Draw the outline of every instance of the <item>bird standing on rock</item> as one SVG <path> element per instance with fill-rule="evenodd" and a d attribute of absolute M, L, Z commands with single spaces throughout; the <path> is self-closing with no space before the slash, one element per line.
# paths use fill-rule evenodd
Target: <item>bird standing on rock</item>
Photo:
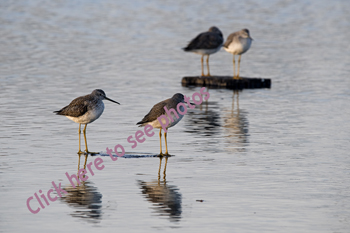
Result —
<path fill-rule="evenodd" d="M 209 55 L 215 53 L 220 50 L 223 44 L 223 36 L 221 32 L 217 27 L 213 26 L 206 32 L 201 33 L 190 42 L 183 50 L 187 52 L 193 52 L 202 55 L 201 60 L 202 76 L 211 76 L 210 74 L 209 65 Z M 203 59 L 206 54 L 207 56 L 207 68 L 208 74 L 204 75 L 203 60 Z"/>
<path fill-rule="evenodd" d="M 235 78 L 239 79 L 239 73 L 241 57 L 242 54 L 249 50 L 250 47 L 253 39 L 250 36 L 249 30 L 247 29 L 242 29 L 241 31 L 235 32 L 229 35 L 223 47 L 228 52 L 232 54 L 233 54 L 233 78 Z M 237 76 L 235 73 L 235 55 L 239 55 L 238 63 L 238 67 Z"/>
<path fill-rule="evenodd" d="M 79 149 L 78 153 L 79 155 L 83 153 L 81 150 L 80 143 L 81 128 L 81 124 L 86 124 L 83 131 L 85 142 L 86 151 L 84 151 L 88 154 L 99 154 L 95 152 L 89 152 L 88 150 L 86 136 L 86 130 L 87 124 L 91 123 L 100 117 L 104 110 L 104 104 L 102 100 L 106 99 L 114 103 L 121 104 L 107 97 L 104 91 L 100 89 L 96 89 L 90 94 L 76 98 L 67 106 L 58 111 L 53 111 L 58 115 L 63 115 L 75 122 L 79 124 Z"/>

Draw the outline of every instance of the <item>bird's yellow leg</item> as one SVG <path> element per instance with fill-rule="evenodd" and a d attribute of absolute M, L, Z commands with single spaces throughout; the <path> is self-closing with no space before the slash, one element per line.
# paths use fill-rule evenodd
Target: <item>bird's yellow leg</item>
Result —
<path fill-rule="evenodd" d="M 88 151 L 87 143 L 86 134 L 86 130 L 87 124 L 85 124 L 85 126 L 83 130 L 85 145 L 86 149 L 86 153 L 90 153 Z"/>
<path fill-rule="evenodd" d="M 205 76 L 204 73 L 203 60 L 204 55 L 202 55 L 201 60 L 201 69 L 202 73 L 201 76 Z"/>
<path fill-rule="evenodd" d="M 81 151 L 81 124 L 79 124 L 79 152 L 78 150 L 79 158 L 79 163 L 80 161 L 80 154 L 84 153 Z"/>
<path fill-rule="evenodd" d="M 235 55 L 233 55 L 233 78 L 235 78 Z"/>
<path fill-rule="evenodd" d="M 167 133 L 166 132 L 164 133 L 165 143 L 166 150 L 165 155 L 168 156 L 169 156 L 168 152 L 167 143 Z"/>
<path fill-rule="evenodd" d="M 159 156 L 163 156 L 162 149 L 162 144 L 161 139 L 162 135 L 161 132 L 162 128 L 161 127 L 159 132 L 160 144 L 160 152 Z"/>
<path fill-rule="evenodd" d="M 237 74 L 237 79 L 240 79 L 239 74 L 240 65 L 241 59 L 241 55 L 239 55 L 238 63 Z"/>
<path fill-rule="evenodd" d="M 87 125 L 86 123 L 83 131 L 85 143 L 86 150 L 84 151 L 88 154 L 99 154 L 96 152 L 92 152 L 88 151 L 87 141 L 86 132 Z"/>
<path fill-rule="evenodd" d="M 207 61 L 206 59 L 207 63 L 207 67 L 208 75 L 206 76 L 212 76 L 210 75 L 209 62 L 209 55 L 207 55 Z"/>

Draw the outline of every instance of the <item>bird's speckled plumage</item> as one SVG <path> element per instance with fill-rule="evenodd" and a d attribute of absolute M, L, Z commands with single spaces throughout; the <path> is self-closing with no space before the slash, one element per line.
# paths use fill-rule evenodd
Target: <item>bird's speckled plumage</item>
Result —
<path fill-rule="evenodd" d="M 179 93 L 178 93 L 173 96 L 173 97 L 160 102 L 154 105 L 148 114 L 144 116 L 144 117 L 141 121 L 137 123 L 140 127 L 153 122 L 155 128 L 161 128 L 160 124 L 158 127 L 156 125 L 158 122 L 157 118 L 161 116 L 162 115 L 166 115 L 166 113 L 164 109 L 165 105 L 169 111 L 172 107 L 175 111 L 176 110 L 177 104 L 181 102 L 185 103 L 184 102 L 184 98 L 183 94 Z M 183 116 L 179 114 L 180 119 L 177 120 L 175 116 L 173 118 L 176 122 L 175 124 L 169 124 L 169 127 L 173 127 L 176 123 L 181 120 Z"/>
<path fill-rule="evenodd" d="M 119 103 L 106 97 L 106 95 L 104 91 L 100 89 L 95 89 L 91 94 L 79 97 L 75 99 L 67 106 L 58 111 L 53 111 L 58 115 L 62 115 L 79 124 L 79 148 L 78 155 L 82 154 L 80 141 L 81 129 L 81 124 L 86 124 L 83 131 L 85 142 L 85 148 L 86 148 L 85 152 L 88 154 L 96 154 L 96 152 L 90 152 L 88 149 L 86 135 L 86 128 L 88 124 L 94 121 L 100 117 L 104 110 L 104 105 L 103 100 L 105 99 L 115 103 L 120 104 Z"/>
<path fill-rule="evenodd" d="M 226 51 L 235 55 L 240 55 L 244 53 L 249 49 L 251 45 L 252 39 L 250 36 L 249 30 L 247 29 L 243 29 L 240 31 L 238 31 L 230 34 L 227 39 L 223 46 Z"/>
<path fill-rule="evenodd" d="M 235 32 L 229 35 L 223 47 L 228 52 L 232 54 L 233 54 L 233 77 L 239 79 L 239 74 L 241 58 L 242 54 L 249 50 L 250 47 L 253 39 L 250 36 L 249 30 L 247 29 L 242 29 L 241 31 Z M 236 75 L 235 68 L 235 55 L 239 55 L 237 69 L 237 73 Z"/>
<path fill-rule="evenodd" d="M 206 55 L 214 53 L 218 51 L 221 47 L 223 43 L 223 36 L 221 32 L 217 27 L 213 26 L 206 32 L 201 33 L 190 42 L 183 50 L 186 51 L 198 53 L 202 55 Z"/>
<path fill-rule="evenodd" d="M 100 117 L 104 110 L 104 104 L 102 100 L 106 99 L 119 104 L 118 102 L 111 100 L 107 98 L 105 92 L 100 89 L 96 89 L 90 94 L 84 96 L 78 97 L 75 99 L 67 106 L 58 111 L 53 111 L 58 115 L 63 115 L 77 123 L 86 124 L 90 123 L 94 121 Z"/>
<path fill-rule="evenodd" d="M 177 124 L 184 116 L 177 112 L 177 105 L 180 103 L 184 103 L 184 95 L 180 93 L 176 93 L 173 97 L 160 102 L 153 106 L 149 113 L 146 115 L 144 117 L 141 121 L 137 123 L 140 127 L 144 126 L 148 124 L 155 128 L 160 128 L 159 134 L 160 140 L 160 156 L 167 155 L 165 156 L 169 156 L 168 152 L 167 143 L 167 131 L 164 127 L 167 129 Z M 164 128 L 164 134 L 166 151 L 164 155 L 163 152 L 162 154 L 161 132 Z M 168 124 L 166 127 L 166 119 L 161 117 L 163 127 L 157 118 L 163 115 L 168 119 Z M 184 106 L 179 105 L 179 111 L 184 112 Z M 169 112 L 170 116 L 166 113 L 165 106 Z M 178 119 L 172 110 L 172 109 L 177 113 Z"/>
<path fill-rule="evenodd" d="M 220 50 L 223 44 L 223 36 L 221 32 L 217 27 L 213 26 L 206 32 L 201 33 L 190 42 L 183 50 L 187 52 L 193 52 L 202 56 L 201 59 L 201 75 L 204 76 L 211 76 L 210 74 L 209 61 L 209 56 L 214 53 L 215 53 Z M 204 56 L 207 56 L 206 62 L 207 66 L 207 75 L 204 74 L 204 66 L 203 62 Z"/>

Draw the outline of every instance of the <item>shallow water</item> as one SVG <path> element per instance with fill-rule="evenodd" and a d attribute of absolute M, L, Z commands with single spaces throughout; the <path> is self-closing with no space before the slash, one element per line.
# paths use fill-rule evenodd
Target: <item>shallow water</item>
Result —
<path fill-rule="evenodd" d="M 183 232 L 263 232 L 350 232 L 350 160 L 349 156 L 350 122 L 350 80 L 348 76 L 350 68 L 349 42 L 349 1 L 215 1 L 189 2 L 185 1 L 72 1 L 50 1 L 1 1 L 0 6 L 0 90 L 1 104 L 0 175 L 1 185 L 0 232 L 57 232 L 77 230 L 88 232 L 109 232 L 114 231 L 135 232 L 174 231 Z M 181 122 L 169 130 L 168 140 L 169 152 L 174 156 L 169 158 L 164 173 L 165 161 L 153 156 L 159 152 L 158 133 L 133 149 L 126 139 L 140 129 L 136 125 L 154 104 L 179 92 L 189 96 L 200 89 L 181 87 L 181 77 L 200 74 L 200 56 L 183 52 L 181 49 L 192 37 L 214 25 L 222 29 L 225 38 L 233 31 L 248 27 L 254 40 L 251 49 L 242 56 L 241 76 L 271 78 L 272 89 L 243 90 L 239 92 L 211 88 L 209 100 L 187 113 Z M 118 144 L 124 145 L 128 156 L 113 161 L 107 156 L 88 156 L 87 164 L 101 157 L 105 166 L 101 171 L 93 167 L 95 174 L 74 190 L 64 173 L 76 174 L 78 166 L 78 124 L 52 113 L 68 104 L 75 97 L 87 94 L 97 88 L 103 89 L 109 97 L 121 103 L 119 106 L 105 100 L 105 113 L 87 128 L 89 150 L 106 153 L 106 147 L 112 148 Z M 53 188 L 51 182 L 61 183 L 68 194 L 43 209 L 37 214 L 29 213 L 26 204 L 27 198 Z M 210 58 L 211 74 L 228 75 L 232 74 L 232 56 L 222 50 Z M 86 159 L 81 155 L 80 169 Z M 39 204 L 33 199 L 33 208 Z"/>

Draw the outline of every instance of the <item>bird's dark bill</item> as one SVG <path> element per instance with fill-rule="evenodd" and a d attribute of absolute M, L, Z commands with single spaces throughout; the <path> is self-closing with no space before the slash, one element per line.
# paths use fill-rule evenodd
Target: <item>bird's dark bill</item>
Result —
<path fill-rule="evenodd" d="M 113 100 L 106 97 L 105 98 L 105 99 L 118 104 L 120 105 L 121 104 Z"/>

